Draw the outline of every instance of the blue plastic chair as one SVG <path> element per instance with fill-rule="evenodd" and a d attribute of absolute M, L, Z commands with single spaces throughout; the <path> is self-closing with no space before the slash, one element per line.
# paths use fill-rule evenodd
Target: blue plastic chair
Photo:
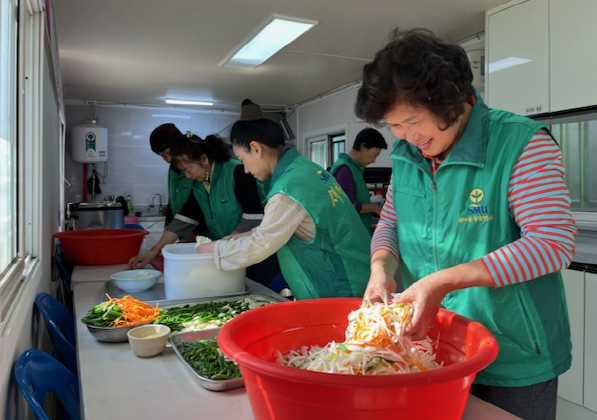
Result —
<path fill-rule="evenodd" d="M 76 353 L 75 321 L 72 313 L 60 302 L 52 296 L 46 293 L 41 293 L 36 296 L 35 304 L 42 315 L 49 334 L 54 356 L 65 364 L 70 371 L 76 376 L 78 375 Z"/>
<path fill-rule="evenodd" d="M 35 414 L 37 420 L 50 420 L 50 416 L 44 411 L 43 405 L 47 394 L 53 392 L 60 404 L 60 418 L 67 420 L 80 420 L 80 400 L 78 379 L 65 366 L 48 354 L 38 349 L 29 349 L 22 353 L 14 364 L 13 371 L 18 387 Z"/>
<path fill-rule="evenodd" d="M 61 244 L 57 244 L 53 257 L 54 265 L 58 272 L 59 277 L 61 282 L 63 295 L 64 304 L 72 313 L 73 307 L 73 302 L 71 284 L 72 273 L 74 267 L 66 261 L 63 250 Z"/>

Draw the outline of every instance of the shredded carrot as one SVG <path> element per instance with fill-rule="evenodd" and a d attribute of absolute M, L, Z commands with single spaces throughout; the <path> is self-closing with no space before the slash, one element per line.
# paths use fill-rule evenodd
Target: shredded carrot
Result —
<path fill-rule="evenodd" d="M 126 295 L 121 298 L 113 298 L 107 294 L 106 295 L 109 300 L 105 302 L 106 306 L 111 304 L 115 304 L 122 310 L 122 317 L 114 321 L 113 327 L 126 327 L 139 324 L 151 322 L 156 320 L 160 312 L 158 304 L 154 307 L 144 302 L 138 300 L 129 295 Z"/>

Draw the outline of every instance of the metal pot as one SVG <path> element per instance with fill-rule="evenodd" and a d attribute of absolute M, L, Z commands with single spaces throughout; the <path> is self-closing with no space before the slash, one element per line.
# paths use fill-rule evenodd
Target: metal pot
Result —
<path fill-rule="evenodd" d="M 67 208 L 67 219 L 72 220 L 72 230 L 92 229 L 103 228 L 123 228 L 124 224 L 124 210 L 122 204 L 118 202 L 101 202 L 85 203 L 68 203 Z"/>

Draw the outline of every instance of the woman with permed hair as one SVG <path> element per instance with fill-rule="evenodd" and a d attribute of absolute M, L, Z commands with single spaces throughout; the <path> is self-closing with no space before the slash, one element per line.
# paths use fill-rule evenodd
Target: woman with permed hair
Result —
<path fill-rule="evenodd" d="M 560 150 L 546 126 L 531 119 L 487 107 L 472 85 L 472 74 L 466 53 L 460 46 L 444 42 L 426 29 L 413 29 L 406 31 L 396 30 L 388 43 L 363 70 L 363 83 L 358 93 L 355 107 L 356 115 L 370 123 L 386 124 L 398 139 L 391 153 L 393 176 L 377 228 L 372 239 L 371 274 L 364 298 L 379 300 L 396 290 L 394 275 L 399 269 L 404 289 L 393 302 L 413 302 L 414 316 L 407 333 L 416 338 L 424 337 L 440 306 L 483 324 L 493 333 L 499 343 L 499 354 L 492 364 L 477 374 L 471 393 L 526 420 L 555 420 L 558 377 L 571 366 L 571 338 L 565 296 L 560 271 L 569 265 L 575 252 L 575 228 Z"/>

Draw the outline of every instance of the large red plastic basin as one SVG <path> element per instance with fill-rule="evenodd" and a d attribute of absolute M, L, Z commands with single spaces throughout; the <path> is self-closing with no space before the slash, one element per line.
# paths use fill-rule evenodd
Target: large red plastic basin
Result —
<path fill-rule="evenodd" d="M 326 418 L 333 420 L 395 419 L 438 420 L 457 420 L 462 416 L 471 385 L 477 372 L 489 365 L 497 357 L 498 345 L 494 337 L 483 325 L 446 310 L 440 310 L 429 336 L 439 339 L 437 360 L 444 363 L 444 367 L 421 373 L 375 376 L 357 376 L 312 372 L 281 365 L 275 362 L 278 352 L 284 354 L 305 345 L 324 345 L 333 340 L 337 342 L 344 341 L 348 313 L 359 307 L 362 300 L 358 298 L 328 298 L 278 303 L 254 309 L 239 315 L 224 325 L 218 336 L 219 347 L 228 357 L 239 365 L 256 420 L 304 420 Z"/>
<path fill-rule="evenodd" d="M 65 258 L 71 265 L 106 265 L 127 263 L 131 257 L 138 255 L 144 237 L 148 232 L 144 230 L 134 229 L 86 229 L 88 230 L 68 231 L 56 233 L 53 236 L 58 239 L 62 246 Z"/>

